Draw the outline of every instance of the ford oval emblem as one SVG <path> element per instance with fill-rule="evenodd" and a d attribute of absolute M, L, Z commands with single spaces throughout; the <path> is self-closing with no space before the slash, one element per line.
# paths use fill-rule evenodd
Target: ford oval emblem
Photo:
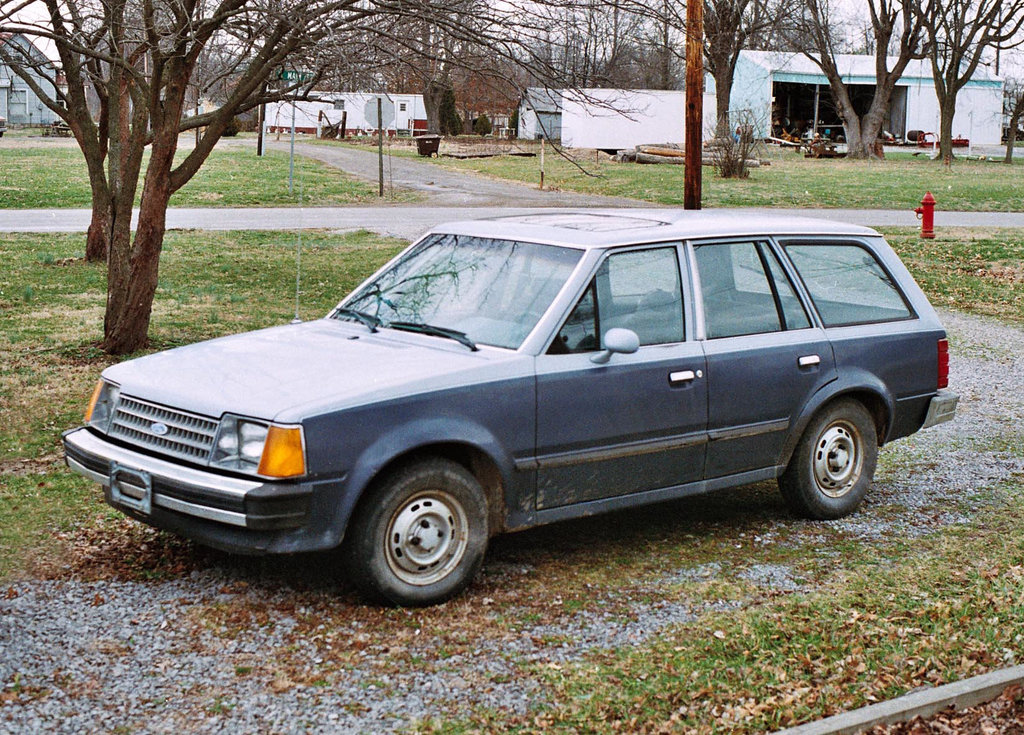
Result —
<path fill-rule="evenodd" d="M 166 424 L 159 422 L 154 422 L 150 427 L 151 433 L 157 436 L 164 436 L 169 432 L 169 428 Z"/>

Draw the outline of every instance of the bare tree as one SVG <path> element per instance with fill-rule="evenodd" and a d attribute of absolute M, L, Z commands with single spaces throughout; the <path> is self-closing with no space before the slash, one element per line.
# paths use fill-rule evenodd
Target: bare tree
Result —
<path fill-rule="evenodd" d="M 916 8 L 926 33 L 928 57 L 931 63 L 940 112 L 939 150 L 942 161 L 949 162 L 952 156 L 953 121 L 956 110 L 958 94 L 977 71 L 986 55 L 998 49 L 1010 48 L 1021 43 L 1020 32 L 1024 24 L 1024 0 L 928 0 Z"/>
<path fill-rule="evenodd" d="M 790 6 L 780 0 L 705 0 L 704 25 L 705 33 L 704 50 L 707 69 L 715 79 L 716 91 L 716 132 L 719 137 L 730 134 L 729 114 L 731 94 L 736 66 L 741 50 L 749 48 L 753 39 L 760 39 L 780 30 L 780 25 L 785 19 Z"/>
<path fill-rule="evenodd" d="M 66 91 L 54 80 L 56 93 L 49 93 L 31 77 L 32 59 L 8 53 L 6 44 L 0 54 L 52 111 L 69 125 L 84 155 L 92 189 L 92 219 L 87 239 L 87 257 L 108 260 L 108 284 L 102 348 L 114 354 L 128 353 L 146 345 L 169 198 L 195 175 L 235 114 L 298 89 L 285 86 L 272 95 L 260 94 L 265 83 L 286 60 L 311 49 L 337 25 L 356 22 L 367 13 L 357 0 L 42 0 L 48 14 L 44 21 L 29 23 L 13 20 L 22 0 L 0 0 L 0 29 L 45 40 L 54 46 L 66 84 Z M 232 61 L 218 75 L 231 83 L 222 106 L 212 112 L 185 117 L 187 97 L 205 50 L 218 43 L 230 46 Z M 196 147 L 176 162 L 180 131 L 203 128 Z M 134 237 L 130 220 L 137 193 L 139 197 L 139 215 Z M 90 101 L 99 109 L 95 120 Z"/>
<path fill-rule="evenodd" d="M 129 353 L 146 345 L 170 196 L 194 177 L 235 115 L 272 100 L 306 96 L 330 66 L 326 50 L 346 47 L 423 57 L 440 63 L 446 59 L 447 48 L 476 46 L 525 67 L 538 60 L 531 43 L 548 30 L 534 0 L 508 0 L 494 7 L 475 0 L 472 12 L 451 12 L 446 0 L 41 0 L 47 15 L 40 21 L 17 20 L 28 0 L 0 0 L 0 32 L 15 32 L 53 44 L 66 85 L 57 83 L 53 69 L 10 44 L 0 45 L 0 56 L 71 129 L 85 157 L 92 190 L 92 219 L 87 239 L 87 256 L 108 261 L 108 284 L 102 348 L 113 354 Z M 223 100 L 216 110 L 197 115 L 184 115 L 197 86 L 208 87 L 215 82 L 199 69 L 204 53 L 217 45 L 230 51 L 217 57 L 231 61 L 216 74 L 223 83 Z M 405 32 L 412 24 L 427 22 L 452 41 L 440 51 L 422 48 Z M 177 160 L 179 133 L 201 128 L 197 145 Z M 282 68 L 305 71 L 300 81 L 269 83 Z M 32 76 L 33 71 L 47 75 L 57 91 L 48 93 Z M 131 219 L 137 194 L 140 213 L 133 236 Z M 384 56 L 371 59 L 373 65 L 383 64 Z"/>
<path fill-rule="evenodd" d="M 837 60 L 842 41 L 836 35 L 838 27 L 830 0 L 802 0 L 800 11 L 789 34 L 794 50 L 803 53 L 821 69 L 828 81 L 831 94 L 844 125 L 849 154 L 853 158 L 875 157 L 875 143 L 882 129 L 896 83 L 912 59 L 923 58 L 921 17 L 914 0 L 862 0 L 870 20 L 874 44 L 876 85 L 868 110 L 861 115 L 854 106 L 847 83 L 843 79 Z"/>
<path fill-rule="evenodd" d="M 1012 165 L 1014 149 L 1020 123 L 1024 115 L 1024 80 L 1016 79 L 1007 79 L 1004 87 L 1005 101 L 1004 109 L 1009 118 L 1004 162 Z"/>

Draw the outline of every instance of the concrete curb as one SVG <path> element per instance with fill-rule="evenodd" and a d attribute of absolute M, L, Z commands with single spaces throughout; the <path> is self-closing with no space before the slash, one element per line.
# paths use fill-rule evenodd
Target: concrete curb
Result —
<path fill-rule="evenodd" d="M 917 716 L 927 717 L 953 705 L 959 710 L 987 702 L 997 697 L 1007 686 L 1024 682 L 1024 664 L 926 690 L 914 692 L 894 699 L 830 717 L 822 720 L 779 731 L 773 735 L 855 735 L 880 724 L 891 724 L 910 720 Z"/>

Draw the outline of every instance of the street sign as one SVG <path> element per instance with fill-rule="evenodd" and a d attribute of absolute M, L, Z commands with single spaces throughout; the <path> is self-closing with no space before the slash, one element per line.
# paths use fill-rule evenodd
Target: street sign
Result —
<path fill-rule="evenodd" d="M 304 72 L 292 69 L 279 69 L 277 73 L 277 77 L 279 80 L 291 82 L 298 82 L 300 83 L 309 81 L 313 78 L 313 74 L 310 72 Z"/>
<path fill-rule="evenodd" d="M 374 128 L 380 127 L 387 128 L 395 121 L 395 106 L 394 102 L 385 96 L 378 95 L 370 98 L 366 103 L 364 109 L 364 114 L 368 124 Z M 378 121 L 377 116 L 377 102 L 379 96 L 381 99 L 381 114 L 382 120 Z"/>

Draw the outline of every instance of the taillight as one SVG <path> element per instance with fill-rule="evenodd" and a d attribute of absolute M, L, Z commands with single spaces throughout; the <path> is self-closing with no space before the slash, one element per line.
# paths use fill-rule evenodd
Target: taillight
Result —
<path fill-rule="evenodd" d="M 937 389 L 943 389 L 948 387 L 949 365 L 949 348 L 947 339 L 940 339 L 937 344 L 938 348 L 937 362 L 938 372 Z"/>

